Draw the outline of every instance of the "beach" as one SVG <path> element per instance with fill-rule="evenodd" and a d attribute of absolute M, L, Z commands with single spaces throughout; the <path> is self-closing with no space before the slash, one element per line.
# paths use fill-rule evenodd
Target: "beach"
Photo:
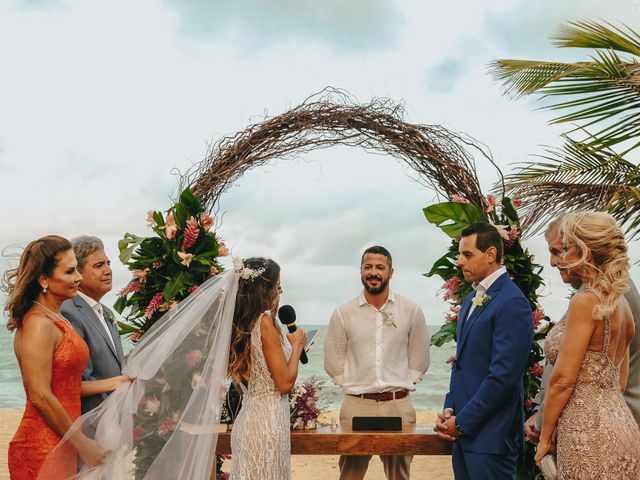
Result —
<path fill-rule="evenodd" d="M 292 459 L 292 476 L 294 480 L 304 480 L 324 478 L 328 480 L 332 478 L 338 478 L 338 456 L 302 456 L 294 455 Z M 453 475 L 450 456 L 417 456 L 413 459 L 411 472 L 413 478 L 437 478 L 441 480 L 448 480 L 453 479 Z M 1 408 L 0 413 L 0 480 L 8 479 L 7 453 L 8 445 L 19 423 L 22 413 L 22 409 L 14 408 Z M 366 480 L 384 480 L 385 478 L 380 460 L 374 456 L 366 476 Z M 417 415 L 417 423 L 433 424 L 435 420 L 435 412 L 419 411 Z M 329 412 L 327 416 L 337 416 L 338 412 Z M 230 463 L 226 462 L 225 469 L 227 471 Z"/>

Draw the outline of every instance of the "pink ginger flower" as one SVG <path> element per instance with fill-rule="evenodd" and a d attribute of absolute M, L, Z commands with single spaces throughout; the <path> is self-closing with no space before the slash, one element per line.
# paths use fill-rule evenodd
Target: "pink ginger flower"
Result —
<path fill-rule="evenodd" d="M 195 349 L 185 354 L 185 359 L 187 363 L 188 364 L 193 367 L 201 361 L 203 357 L 203 355 L 202 351 L 198 349 Z"/>
<path fill-rule="evenodd" d="M 219 271 L 216 266 L 212 266 L 210 269 L 210 275 L 213 276 L 217 275 L 219 272 Z"/>
<path fill-rule="evenodd" d="M 457 293 L 461 284 L 459 277 L 453 276 L 443 284 L 441 288 L 445 291 L 443 297 L 444 301 L 453 300 L 457 300 Z"/>
<path fill-rule="evenodd" d="M 185 252 L 195 244 L 197 240 L 198 236 L 200 232 L 200 228 L 195 218 L 191 216 L 187 222 L 184 234 L 183 245 L 183 249 Z"/>
<path fill-rule="evenodd" d="M 229 251 L 225 244 L 225 242 L 219 242 L 218 245 L 218 256 L 221 257 L 228 256 L 230 252 Z"/>
<path fill-rule="evenodd" d="M 512 204 L 515 209 L 522 207 L 523 203 L 523 201 L 517 196 L 512 199 Z"/>
<path fill-rule="evenodd" d="M 538 328 L 545 315 L 543 309 L 539 308 L 538 308 L 532 312 L 533 321 L 534 329 Z"/>
<path fill-rule="evenodd" d="M 118 297 L 122 297 L 128 295 L 129 293 L 133 293 L 138 292 L 141 290 L 141 285 L 139 281 L 132 281 L 127 285 L 120 290 L 117 295 Z"/>
<path fill-rule="evenodd" d="M 143 334 L 144 332 L 144 330 L 140 330 L 131 334 L 130 338 L 133 343 L 137 343 Z"/>
<path fill-rule="evenodd" d="M 500 205 L 499 204 L 498 201 L 494 195 L 489 193 L 486 197 L 486 201 L 487 207 L 485 208 L 485 212 L 488 213 L 494 210 L 496 206 Z"/>
<path fill-rule="evenodd" d="M 166 237 L 169 239 L 173 239 L 176 235 L 177 231 L 177 227 L 174 220 L 173 216 L 170 214 L 166 216 L 165 228 L 164 226 Z"/>
<path fill-rule="evenodd" d="M 508 237 L 505 241 L 506 246 L 510 247 L 510 246 L 514 245 L 519 236 L 520 233 L 516 225 L 511 225 L 510 228 L 507 233 Z"/>
<path fill-rule="evenodd" d="M 455 354 L 451 356 L 446 360 L 446 363 L 450 365 L 451 365 L 457 360 L 457 356 Z"/>
<path fill-rule="evenodd" d="M 150 318 L 160 307 L 164 303 L 163 294 L 162 292 L 157 292 L 152 298 L 150 302 L 145 311 L 144 318 Z"/>
<path fill-rule="evenodd" d="M 176 423 L 168 419 L 164 421 L 158 426 L 158 427 L 157 431 L 158 435 L 163 436 L 167 435 L 174 431 Z"/>
<path fill-rule="evenodd" d="M 540 364 L 536 363 L 527 371 L 532 375 L 536 377 L 540 377 L 542 376 L 544 371 L 544 367 Z"/>
<path fill-rule="evenodd" d="M 207 213 L 203 211 L 200 215 L 200 222 L 202 226 L 206 231 L 210 230 L 214 223 L 214 219 Z"/>
<path fill-rule="evenodd" d="M 164 265 L 163 261 L 153 262 L 152 267 L 154 269 L 159 269 L 163 267 Z"/>
<path fill-rule="evenodd" d="M 468 204 L 471 202 L 462 196 L 457 194 L 453 194 L 451 198 L 451 201 L 458 203 Z"/>

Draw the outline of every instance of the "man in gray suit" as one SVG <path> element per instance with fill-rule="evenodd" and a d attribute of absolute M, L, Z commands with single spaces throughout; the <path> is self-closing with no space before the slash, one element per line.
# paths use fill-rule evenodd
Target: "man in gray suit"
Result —
<path fill-rule="evenodd" d="M 630 280 L 630 289 L 625 295 L 631 309 L 635 323 L 635 334 L 629 347 L 630 353 L 630 359 L 627 385 L 624 395 L 626 402 L 637 422 L 640 426 L 640 299 L 640 295 L 635 284 Z M 536 412 L 524 422 L 525 435 L 533 442 L 538 443 L 542 418 L 544 396 L 551 376 L 552 366 L 546 362 L 540 391 L 534 400 L 538 407 Z M 551 267 L 558 268 L 558 262 L 563 251 L 562 239 L 559 234 L 559 230 L 562 217 L 558 217 L 549 224 L 545 232 L 545 236 L 548 246 Z M 566 270 L 558 269 L 563 281 L 576 289 L 581 285 L 579 280 L 570 277 Z"/>
<path fill-rule="evenodd" d="M 80 284 L 78 295 L 62 303 L 61 312 L 72 324 L 88 345 L 91 354 L 83 374 L 83 380 L 99 380 L 121 375 L 121 370 L 124 357 L 122 347 L 113 312 L 100 302 L 103 296 L 112 289 L 112 272 L 109 260 L 104 251 L 104 246 L 100 238 L 89 236 L 81 236 L 71 240 L 78 263 L 78 269 L 83 278 Z M 82 414 L 98 406 L 108 396 L 107 392 L 97 395 L 82 398 Z"/>

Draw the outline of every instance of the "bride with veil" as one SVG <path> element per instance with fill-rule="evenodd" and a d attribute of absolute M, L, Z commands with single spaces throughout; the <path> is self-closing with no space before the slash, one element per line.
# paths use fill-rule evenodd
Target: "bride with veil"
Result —
<path fill-rule="evenodd" d="M 244 392 L 243 408 L 232 433 L 233 464 L 231 479 L 290 479 L 290 448 L 288 402 L 286 394 L 295 382 L 299 357 L 306 339 L 304 332 L 288 335 L 288 346 L 271 312 L 277 311 L 280 288 L 279 266 L 270 259 L 253 258 L 234 262 L 235 269 L 210 278 L 175 308 L 170 310 L 148 330 L 124 362 L 123 373 L 136 379 L 131 383 L 122 385 L 97 408 L 80 417 L 45 461 L 38 478 L 42 480 L 56 478 L 55 470 L 60 456 L 71 444 L 71 438 L 80 431 L 97 442 L 108 452 L 102 464 L 95 467 L 82 466 L 74 479 L 208 479 L 211 475 L 218 432 L 227 430 L 219 422 L 225 394 L 225 380 L 230 376 Z"/>

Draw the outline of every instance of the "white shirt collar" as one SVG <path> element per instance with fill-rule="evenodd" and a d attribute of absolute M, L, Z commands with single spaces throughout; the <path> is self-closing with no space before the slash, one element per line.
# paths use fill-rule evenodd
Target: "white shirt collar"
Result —
<path fill-rule="evenodd" d="M 100 313 L 102 313 L 102 308 L 99 302 L 80 291 L 78 291 L 78 294 L 82 299 L 86 301 L 91 308 Z"/>
<path fill-rule="evenodd" d="M 363 289 L 360 293 L 358 300 L 359 301 L 359 305 L 362 306 L 368 304 Z M 395 294 L 394 292 L 390 287 L 387 301 L 385 303 L 391 302 L 395 303 Z"/>
<path fill-rule="evenodd" d="M 473 288 L 476 290 L 480 290 L 485 293 L 497 279 L 503 274 L 507 272 L 506 267 L 503 266 L 491 274 L 481 281 L 473 284 Z"/>

